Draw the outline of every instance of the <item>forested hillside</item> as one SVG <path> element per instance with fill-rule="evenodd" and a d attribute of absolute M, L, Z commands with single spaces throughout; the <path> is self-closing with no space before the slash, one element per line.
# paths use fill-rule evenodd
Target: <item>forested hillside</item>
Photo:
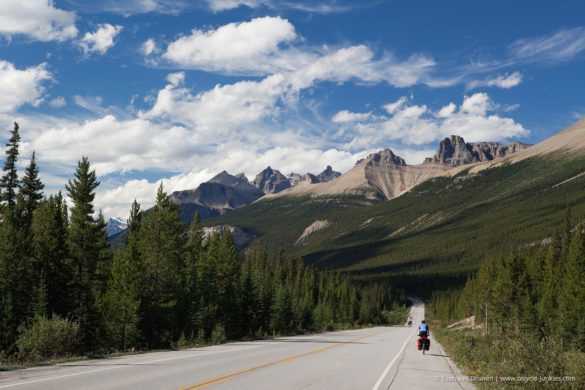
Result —
<path fill-rule="evenodd" d="M 585 356 L 585 240 L 583 224 L 573 225 L 568 212 L 565 226 L 555 233 L 549 243 L 522 248 L 509 253 L 485 259 L 477 273 L 469 279 L 462 290 L 434 292 L 431 304 L 431 311 L 435 319 L 447 324 L 474 315 L 477 328 L 443 333 L 452 354 L 474 375 L 491 376 L 495 375 L 536 376 L 575 376 L 578 383 L 564 383 L 565 388 L 583 388 L 585 379 L 584 364 Z M 531 388 L 539 388 L 543 384 L 534 383 Z M 561 388 L 563 384 L 556 383 L 554 388 Z"/>
<path fill-rule="evenodd" d="M 126 242 L 113 250 L 107 244 L 104 217 L 94 209 L 95 192 L 100 183 L 87 157 L 80 159 L 73 177 L 65 187 L 72 206 L 68 209 L 63 193 L 45 197 L 34 153 L 22 179 L 18 175 L 17 166 L 20 139 L 19 128 L 15 123 L 7 148 L 1 183 L 0 269 L 0 360 L 36 360 L 62 356 L 120 350 L 162 348 L 199 344 L 251 337 L 268 336 L 389 322 L 399 320 L 399 306 L 405 298 L 387 285 L 357 284 L 342 274 L 316 271 L 299 260 L 256 247 L 243 254 L 238 253 L 229 232 L 204 237 L 197 215 L 190 227 L 181 222 L 179 209 L 160 185 L 154 209 L 144 214 L 136 202 L 131 206 Z"/>
<path fill-rule="evenodd" d="M 257 239 L 275 247 L 282 247 L 289 253 L 303 257 L 306 262 L 327 269 L 341 269 L 366 278 L 391 279 L 424 295 L 436 288 L 442 289 L 452 284 L 463 284 L 468 275 L 475 271 L 487 253 L 503 252 L 550 237 L 555 226 L 562 223 L 567 206 L 571 208 L 575 220 L 585 219 L 585 160 L 582 155 L 556 152 L 472 173 L 465 170 L 456 175 L 436 178 L 424 182 L 398 198 L 368 206 L 360 205 L 345 198 L 317 197 L 283 197 L 273 200 L 260 201 L 219 218 L 206 221 L 206 225 L 219 224 L 238 226 L 256 235 Z M 329 226 L 325 229 L 315 232 L 300 245 L 295 243 L 304 229 L 316 220 L 328 220 Z M 277 228 L 283 218 L 291 222 L 285 230 Z"/>

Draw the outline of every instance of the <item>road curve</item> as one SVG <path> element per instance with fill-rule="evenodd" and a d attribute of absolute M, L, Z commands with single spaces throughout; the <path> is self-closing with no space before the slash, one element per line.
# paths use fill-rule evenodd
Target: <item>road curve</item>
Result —
<path fill-rule="evenodd" d="M 364 389 L 368 390 L 397 389 L 462 389 L 456 382 L 441 381 L 443 377 L 460 375 L 436 343 L 432 345 L 430 354 L 423 356 L 416 348 L 415 327 L 401 327 L 378 327 L 248 342 L 238 342 L 210 347 L 167 352 L 160 352 L 98 360 L 94 360 L 5 372 L 0 372 L 0 390 L 8 389 L 23 390 L 35 389 L 52 390 L 123 390 L 167 390 L 224 389 L 252 390 L 267 389 Z M 417 302 L 411 312 L 416 322 L 423 317 L 424 310 L 422 303 Z"/>

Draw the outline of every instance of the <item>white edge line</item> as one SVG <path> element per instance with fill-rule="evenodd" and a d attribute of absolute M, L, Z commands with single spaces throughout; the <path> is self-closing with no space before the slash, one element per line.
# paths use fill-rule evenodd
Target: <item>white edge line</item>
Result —
<path fill-rule="evenodd" d="M 398 352 L 394 358 L 388 365 L 374 386 L 372 390 L 378 390 L 391 368 L 402 354 L 404 351 L 407 345 L 410 341 L 412 337 L 415 333 L 411 333 L 411 334 L 405 341 L 399 352 Z"/>
<path fill-rule="evenodd" d="M 170 358 L 159 359 L 151 361 L 141 362 L 137 363 L 105 368 L 101 369 L 79 372 L 53 377 L 44 378 L 30 381 L 8 384 L 0 385 L 0 389 L 5 388 L 14 387 L 23 385 L 36 383 L 60 379 L 68 377 L 94 373 L 105 371 L 138 366 L 161 362 L 163 361 L 176 360 L 190 358 L 226 352 L 231 352 L 246 349 L 259 348 L 255 346 L 253 347 L 243 347 L 234 349 L 217 351 L 209 351 L 208 353 L 185 356 L 174 357 Z M 67 365 L 63 365 L 60 367 L 67 367 Z"/>

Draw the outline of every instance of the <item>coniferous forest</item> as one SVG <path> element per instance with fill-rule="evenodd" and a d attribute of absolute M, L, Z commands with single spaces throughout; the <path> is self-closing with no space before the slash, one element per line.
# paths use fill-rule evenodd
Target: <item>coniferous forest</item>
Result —
<path fill-rule="evenodd" d="M 298 333 L 404 320 L 398 313 L 405 297 L 384 284 L 355 284 L 349 277 L 338 273 L 316 271 L 298 259 L 286 257 L 283 253 L 268 253 L 260 245 L 238 254 L 230 230 L 205 236 L 197 214 L 189 227 L 181 222 L 178 208 L 160 185 L 154 207 L 145 212 L 135 200 L 130 209 L 126 237 L 121 245 L 111 247 L 106 239 L 104 216 L 94 208 L 95 192 L 100 183 L 87 157 L 83 157 L 63 193 L 46 196 L 34 152 L 24 173 L 20 176 L 17 168 L 20 140 L 19 126 L 15 123 L 7 146 L 0 185 L 0 359 L 33 361 L 57 357 L 118 351 L 141 350 L 223 342 L 228 340 Z"/>
<path fill-rule="evenodd" d="M 550 388 L 584 388 L 585 380 L 585 226 L 581 223 L 576 225 L 572 224 L 570 210 L 566 211 L 565 225 L 549 238 L 530 246 L 523 247 L 504 255 L 485 259 L 476 274 L 469 278 L 463 289 L 434 293 L 431 302 L 431 310 L 435 319 L 446 324 L 474 315 L 476 328 L 463 331 L 449 331 L 443 334 L 445 343 L 458 362 L 464 366 L 468 372 L 483 376 L 508 375 L 575 377 L 578 382 L 561 384 L 552 382 Z M 542 388 L 542 383 L 524 384 L 524 388 Z"/>

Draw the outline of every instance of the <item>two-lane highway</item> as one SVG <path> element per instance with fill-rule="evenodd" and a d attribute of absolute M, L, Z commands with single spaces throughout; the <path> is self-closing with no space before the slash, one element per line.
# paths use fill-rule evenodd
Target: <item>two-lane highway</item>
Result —
<path fill-rule="evenodd" d="M 168 352 L 151 353 L 100 360 L 86 361 L 0 373 L 0 389 L 89 390 L 129 390 L 138 389 L 142 390 L 213 389 L 336 389 L 358 389 L 377 390 L 386 389 L 392 384 L 394 388 L 402 388 L 400 382 L 409 388 L 460 388 L 457 384 L 437 382 L 433 379 L 439 371 L 454 375 L 443 353 L 426 356 L 422 362 L 415 345 L 415 327 L 379 327 L 282 338 L 267 341 L 239 342 L 210 347 Z M 418 303 L 413 307 L 412 314 L 416 321 L 420 320 L 424 312 L 422 304 Z M 432 361 L 430 374 L 421 378 L 420 372 L 411 369 L 424 370 Z M 400 369 L 405 363 L 406 367 L 404 374 Z"/>

